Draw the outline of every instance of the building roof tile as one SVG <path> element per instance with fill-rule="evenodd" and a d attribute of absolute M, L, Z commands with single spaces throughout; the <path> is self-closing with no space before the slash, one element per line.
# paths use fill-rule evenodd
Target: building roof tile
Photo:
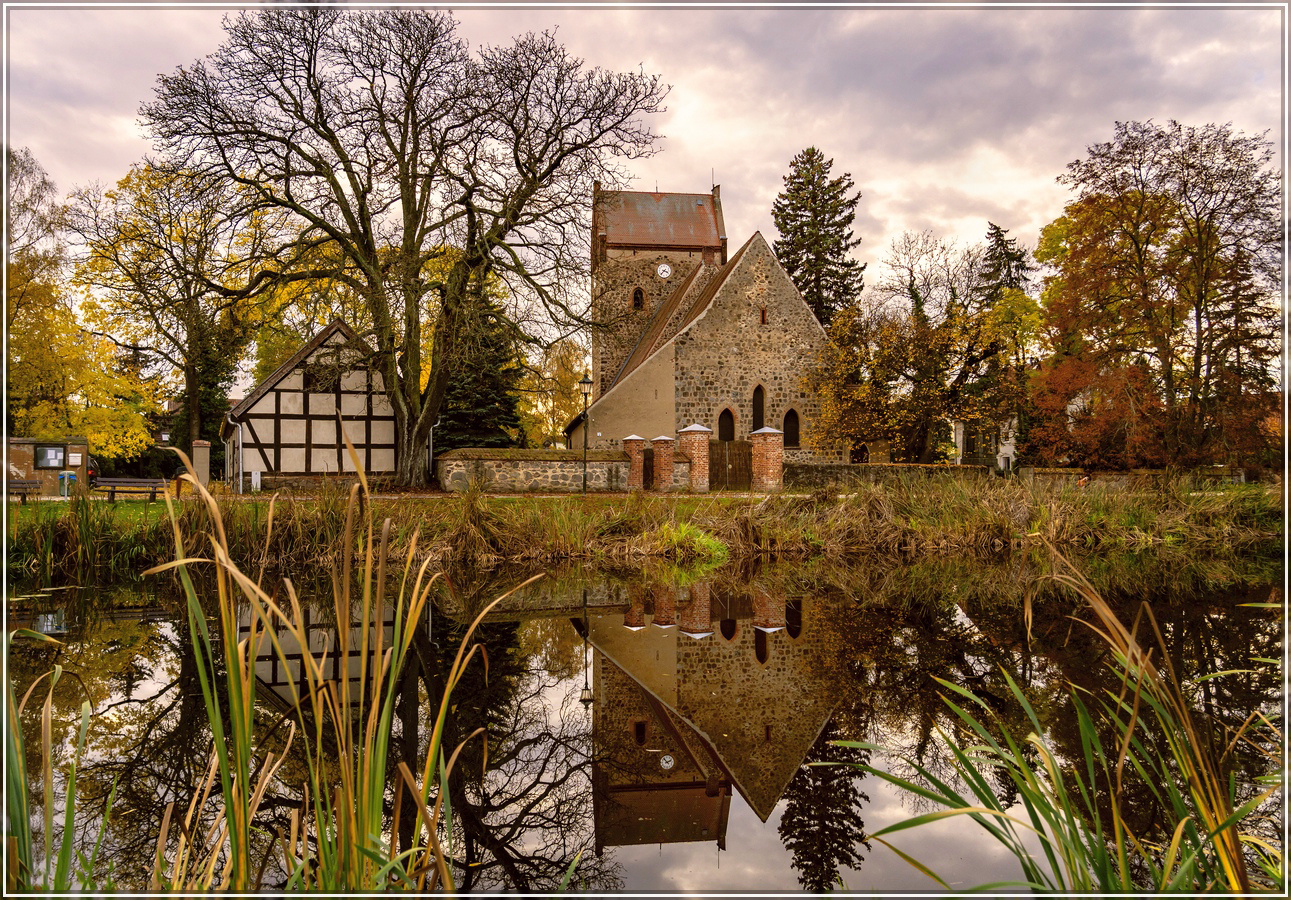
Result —
<path fill-rule="evenodd" d="M 606 235 L 607 245 L 623 247 L 639 246 L 700 249 L 705 248 L 719 249 L 724 237 L 720 206 L 713 194 L 661 193 L 622 191 L 604 191 L 597 195 L 598 230 Z"/>

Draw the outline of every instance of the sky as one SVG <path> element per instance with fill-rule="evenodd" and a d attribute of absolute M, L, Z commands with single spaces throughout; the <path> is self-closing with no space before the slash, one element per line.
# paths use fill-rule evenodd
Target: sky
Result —
<path fill-rule="evenodd" d="M 862 194 L 854 226 L 871 283 L 892 239 L 905 230 L 927 231 L 962 244 L 981 241 L 991 220 L 1030 247 L 1071 196 L 1055 179 L 1093 143 L 1111 139 L 1115 121 L 1175 119 L 1185 124 L 1225 123 L 1283 145 L 1282 7 L 1273 5 L 1155 8 L 1124 6 L 1037 9 L 924 7 L 724 8 L 592 7 L 454 7 L 462 36 L 474 46 L 505 43 L 518 33 L 550 29 L 590 66 L 657 73 L 671 86 L 666 111 L 654 117 L 661 153 L 634 163 L 635 190 L 698 192 L 720 183 L 727 231 L 735 247 L 756 230 L 775 240 L 770 209 L 794 154 L 813 144 L 834 160 L 833 174 L 849 173 Z M 96 182 L 112 184 L 150 149 L 135 119 L 140 102 L 150 98 L 157 76 L 212 52 L 222 40 L 221 20 L 234 6 L 77 7 L 6 5 L 7 141 L 30 149 L 64 192 Z"/>

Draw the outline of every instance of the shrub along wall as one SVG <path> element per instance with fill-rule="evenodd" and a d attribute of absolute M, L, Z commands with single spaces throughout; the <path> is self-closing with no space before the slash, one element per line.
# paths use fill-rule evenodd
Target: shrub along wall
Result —
<path fill-rule="evenodd" d="M 440 455 L 435 461 L 435 469 L 440 485 L 447 491 L 465 491 L 473 481 L 486 491 L 508 493 L 539 492 L 580 492 L 583 485 L 583 452 L 579 450 L 528 450 L 481 448 L 460 448 Z M 629 458 L 625 452 L 597 450 L 587 452 L 587 491 L 627 491 Z"/>

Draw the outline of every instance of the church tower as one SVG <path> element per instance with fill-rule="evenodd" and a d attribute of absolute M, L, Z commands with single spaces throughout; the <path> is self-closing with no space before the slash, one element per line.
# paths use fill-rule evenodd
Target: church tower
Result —
<path fill-rule="evenodd" d="M 594 185 L 591 257 L 593 314 L 605 326 L 593 330 L 591 342 L 593 399 L 600 396 L 613 382 L 629 356 L 653 324 L 662 305 L 676 290 L 710 278 L 727 260 L 727 239 L 717 185 L 707 194 L 602 191 L 598 182 Z"/>

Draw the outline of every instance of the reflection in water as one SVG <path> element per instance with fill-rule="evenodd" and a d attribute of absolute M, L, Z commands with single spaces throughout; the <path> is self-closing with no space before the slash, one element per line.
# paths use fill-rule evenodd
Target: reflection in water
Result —
<path fill-rule="evenodd" d="M 675 571 L 557 573 L 506 599 L 479 632 L 490 666 L 468 669 L 444 745 L 452 749 L 482 726 L 489 739 L 466 741 L 450 781 L 459 889 L 552 891 L 581 853 L 573 886 L 598 891 L 656 885 L 615 858 L 640 845 L 706 846 L 761 874 L 749 889 L 884 889 L 867 881 L 866 788 L 858 769 L 809 763 L 865 760 L 865 753 L 832 746 L 832 740 L 870 741 L 894 747 L 937 772 L 947 771 L 934 731 L 953 725 L 939 696 L 938 677 L 974 690 L 1016 734 L 1027 730 L 1005 675 L 1024 689 L 1059 749 L 1074 757 L 1080 746 L 1066 685 L 1115 689 L 1104 669 L 1106 651 L 1089 629 L 1077 623 L 1072 598 L 1050 583 L 1044 561 L 1018 556 L 995 568 L 951 560 L 841 570 L 808 565 L 726 570 L 695 580 Z M 56 662 L 77 678 L 61 681 L 53 703 L 56 721 L 68 729 L 87 696 L 95 707 L 90 751 L 79 776 L 78 819 L 88 849 L 117 787 L 101 857 L 123 887 L 145 887 L 166 802 L 187 806 L 211 743 L 186 628 L 167 616 L 161 596 L 147 612 L 86 614 L 84 597 L 68 598 L 62 627 L 71 628 L 66 647 L 15 646 L 9 672 L 19 693 Z M 1252 603 L 1269 600 L 1270 568 L 1244 572 L 1227 562 L 1136 559 L 1120 566 L 1092 566 L 1099 588 L 1127 622 L 1150 600 L 1177 669 L 1196 699 L 1196 715 L 1217 745 L 1255 709 L 1277 714 L 1283 686 L 1277 666 L 1252 660 L 1280 658 L 1281 616 Z M 457 579 L 417 632 L 412 665 L 400 673 L 391 765 L 422 755 L 464 622 L 521 576 L 498 573 L 492 579 Z M 265 652 L 257 667 L 263 746 L 282 741 L 302 652 L 326 653 L 331 678 L 365 678 L 361 635 L 314 615 L 308 648 L 290 647 L 286 665 Z M 267 888 L 286 881 L 273 836 L 301 801 L 302 760 L 288 763 L 263 806 L 257 832 Z M 740 805 L 747 805 L 784 853 L 758 858 L 729 838 Z M 1159 815 L 1145 786 L 1129 782 L 1139 832 L 1151 838 Z M 1244 786 L 1267 766 L 1255 747 L 1234 746 L 1229 755 Z M 579 705 L 585 646 L 590 655 L 591 711 Z M 37 759 L 28 759 L 34 803 L 42 802 Z M 23 721 L 35 733 L 38 704 L 32 703 Z M 1278 841 L 1281 814 L 1274 810 L 1267 830 Z M 1033 614 L 1029 629 L 1021 608 L 1028 594 Z M 56 745 L 56 764 L 65 764 L 68 746 Z M 1243 670 L 1219 679 L 1201 677 L 1220 670 Z M 1010 802 L 1008 780 L 1000 779 L 1001 799 Z M 702 871 L 688 888 L 706 887 Z"/>

